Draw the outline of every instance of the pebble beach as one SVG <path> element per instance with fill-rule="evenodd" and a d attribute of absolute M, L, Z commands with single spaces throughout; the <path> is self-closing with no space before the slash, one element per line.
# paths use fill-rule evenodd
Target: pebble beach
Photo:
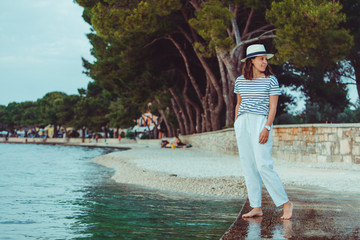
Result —
<path fill-rule="evenodd" d="M 134 184 L 159 190 L 214 197 L 218 197 L 231 199 L 246 198 L 246 189 L 239 158 L 238 156 L 224 154 L 192 148 L 184 149 L 163 149 L 158 146 L 135 144 L 129 146 L 123 145 L 131 148 L 130 150 L 115 152 L 95 158 L 94 161 L 100 164 L 115 170 L 113 178 L 116 182 L 130 184 Z M 355 164 L 339 163 L 301 163 L 274 159 L 274 167 L 282 180 L 285 187 L 312 187 L 342 193 L 356 194 L 360 193 L 360 188 L 358 184 L 353 184 L 360 181 L 360 166 Z"/>

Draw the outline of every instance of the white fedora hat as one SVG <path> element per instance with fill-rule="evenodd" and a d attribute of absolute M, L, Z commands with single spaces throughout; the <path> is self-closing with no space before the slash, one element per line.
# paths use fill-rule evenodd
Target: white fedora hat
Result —
<path fill-rule="evenodd" d="M 246 56 L 245 58 L 240 61 L 245 63 L 246 59 L 258 56 L 267 55 L 267 59 L 273 58 L 274 54 L 267 54 L 265 48 L 263 44 L 254 44 L 247 47 Z"/>

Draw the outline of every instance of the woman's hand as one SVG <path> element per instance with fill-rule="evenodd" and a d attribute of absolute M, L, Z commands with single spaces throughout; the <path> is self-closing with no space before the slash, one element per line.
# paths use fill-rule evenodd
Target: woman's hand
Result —
<path fill-rule="evenodd" d="M 260 144 L 264 144 L 268 141 L 269 133 L 269 132 L 265 127 L 260 134 L 259 141 Z"/>

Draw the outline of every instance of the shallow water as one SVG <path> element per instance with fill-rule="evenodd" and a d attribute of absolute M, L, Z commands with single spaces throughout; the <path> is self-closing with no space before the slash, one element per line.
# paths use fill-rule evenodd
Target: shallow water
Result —
<path fill-rule="evenodd" d="M 218 239 L 234 221 L 242 205 L 242 201 L 223 200 L 162 192 L 131 185 L 119 184 L 110 179 L 113 171 L 91 161 L 92 158 L 114 150 L 97 148 L 20 144 L 0 144 L 0 239 Z"/>

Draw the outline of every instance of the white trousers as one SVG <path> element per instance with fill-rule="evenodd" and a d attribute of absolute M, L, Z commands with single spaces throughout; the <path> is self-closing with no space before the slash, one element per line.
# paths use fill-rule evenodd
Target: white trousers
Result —
<path fill-rule="evenodd" d="M 264 144 L 259 144 L 259 137 L 266 124 L 267 118 L 266 116 L 247 113 L 239 116 L 235 122 L 234 126 L 241 163 L 247 188 L 250 205 L 253 208 L 262 206 L 262 181 L 276 206 L 280 206 L 289 201 L 286 193 L 280 178 L 273 168 L 272 149 L 272 126 L 270 131 L 268 141 Z"/>

